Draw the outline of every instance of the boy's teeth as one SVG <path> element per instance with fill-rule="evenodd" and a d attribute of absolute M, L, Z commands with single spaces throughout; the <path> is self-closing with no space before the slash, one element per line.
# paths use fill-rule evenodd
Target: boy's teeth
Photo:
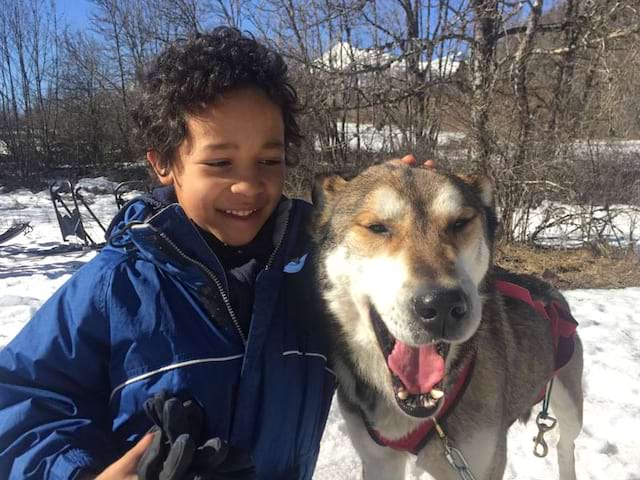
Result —
<path fill-rule="evenodd" d="M 225 210 L 225 213 L 230 214 L 237 216 L 247 216 L 255 212 L 255 210 L 248 210 L 244 211 L 236 210 Z"/>

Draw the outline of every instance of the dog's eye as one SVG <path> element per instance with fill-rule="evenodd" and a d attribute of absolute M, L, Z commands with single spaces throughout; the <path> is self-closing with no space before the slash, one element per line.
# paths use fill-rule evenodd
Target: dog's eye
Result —
<path fill-rule="evenodd" d="M 376 234 L 385 234 L 390 233 L 388 229 L 385 225 L 381 224 L 372 224 L 365 227 L 367 228 L 372 232 Z"/>
<path fill-rule="evenodd" d="M 457 220 L 452 224 L 451 225 L 451 229 L 455 232 L 461 231 L 463 229 L 476 217 L 471 216 L 473 217 L 464 218 L 460 218 Z"/>

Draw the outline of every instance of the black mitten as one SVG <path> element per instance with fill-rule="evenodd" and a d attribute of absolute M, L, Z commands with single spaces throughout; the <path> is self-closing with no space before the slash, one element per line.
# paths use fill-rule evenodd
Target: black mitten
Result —
<path fill-rule="evenodd" d="M 177 480 L 182 479 L 191 465 L 196 448 L 200 441 L 203 416 L 201 409 L 194 401 L 190 400 L 184 402 L 177 398 L 169 395 L 165 390 L 144 402 L 144 407 L 146 414 L 154 423 L 155 434 L 152 443 L 143 456 L 138 466 L 138 475 L 141 480 Z"/>
<path fill-rule="evenodd" d="M 256 480 L 255 468 L 251 458 L 247 452 L 228 445 L 228 443 L 217 438 L 210 439 L 202 444 L 203 422 L 204 415 L 198 404 L 192 400 L 183 401 L 163 391 L 144 402 L 144 408 L 147 415 L 154 423 L 154 439 L 139 463 L 137 470 L 140 480 Z"/>
<path fill-rule="evenodd" d="M 249 454 L 244 451 L 228 445 L 228 443 L 220 440 L 219 438 L 214 438 L 209 440 L 199 447 L 194 454 L 192 465 L 185 478 L 187 480 L 255 480 L 256 476 L 255 468 Z"/>

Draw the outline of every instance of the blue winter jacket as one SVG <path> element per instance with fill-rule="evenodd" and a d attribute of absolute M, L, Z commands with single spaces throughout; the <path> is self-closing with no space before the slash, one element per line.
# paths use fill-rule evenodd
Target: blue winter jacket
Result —
<path fill-rule="evenodd" d="M 150 199 L 132 202 L 121 214 L 108 245 L 49 299 L 11 343 L 0 352 L 0 479 L 70 479 L 85 471 L 99 472 L 131 448 L 151 426 L 142 409 L 145 400 L 164 389 L 177 394 L 189 393 L 205 408 L 207 436 L 223 438 L 251 453 L 260 479 L 311 479 L 336 380 L 327 362 L 327 343 L 317 324 L 319 317 L 306 258 L 308 242 L 302 226 L 311 207 L 302 201 L 284 200 L 278 206 L 274 254 L 256 279 L 254 309 L 248 338 L 244 340 L 229 302 L 224 268 L 177 203 L 161 206 Z"/>

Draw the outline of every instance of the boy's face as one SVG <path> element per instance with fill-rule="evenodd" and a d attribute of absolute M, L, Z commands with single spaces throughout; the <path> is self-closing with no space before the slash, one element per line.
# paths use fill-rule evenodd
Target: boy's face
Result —
<path fill-rule="evenodd" d="M 277 205 L 283 190 L 285 175 L 285 162 L 284 125 L 281 109 L 259 90 L 247 88 L 230 91 L 198 113 L 186 116 L 187 136 L 177 149 L 177 160 L 169 172 L 159 172 L 156 152 L 148 152 L 148 157 L 162 183 L 174 185 L 179 203 L 194 222 L 228 245 L 239 246 L 249 243 L 265 223 Z"/>

